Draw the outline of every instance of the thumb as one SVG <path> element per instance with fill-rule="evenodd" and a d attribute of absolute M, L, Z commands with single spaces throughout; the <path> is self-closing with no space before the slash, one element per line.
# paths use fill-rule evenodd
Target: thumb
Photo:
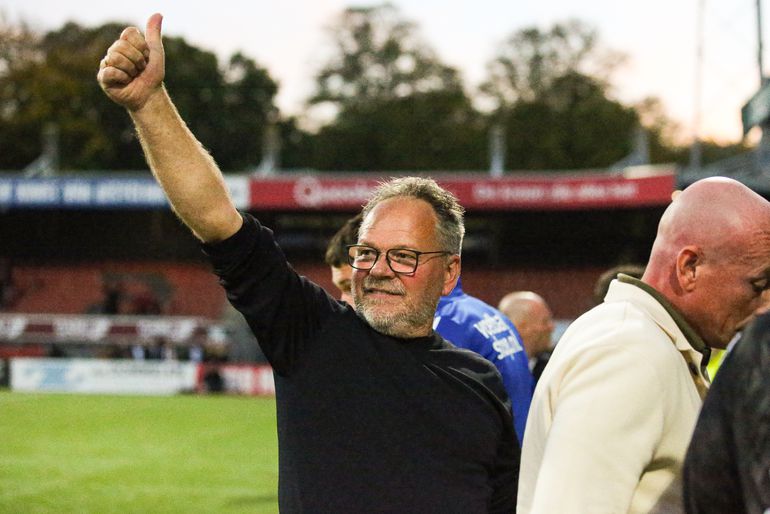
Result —
<path fill-rule="evenodd" d="M 145 38 L 149 47 L 150 47 L 151 51 L 162 51 L 162 45 L 161 32 L 163 17 L 161 13 L 154 13 L 148 20 L 146 25 Z"/>

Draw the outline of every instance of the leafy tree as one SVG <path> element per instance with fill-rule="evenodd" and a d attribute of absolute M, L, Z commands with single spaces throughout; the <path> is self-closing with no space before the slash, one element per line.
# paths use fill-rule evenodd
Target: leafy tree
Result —
<path fill-rule="evenodd" d="M 278 130 L 280 145 L 280 169 L 301 169 L 310 167 L 314 160 L 313 153 L 316 142 L 316 135 L 300 128 L 298 120 L 292 117 L 279 120 L 278 125 Z"/>
<path fill-rule="evenodd" d="M 655 163 L 675 163 L 685 167 L 691 164 L 691 142 L 681 141 L 682 128 L 665 114 L 665 107 L 659 99 L 651 97 L 643 100 L 634 107 L 640 118 L 641 123 L 648 136 L 651 161 Z M 707 165 L 725 159 L 749 152 L 751 149 L 745 140 L 732 143 L 721 143 L 709 140 L 700 141 L 702 165 Z"/>
<path fill-rule="evenodd" d="M 486 165 L 486 147 L 483 121 L 480 115 L 473 110 L 467 97 L 460 91 L 434 91 L 372 102 L 345 109 L 334 123 L 324 128 L 313 138 L 314 150 L 314 166 L 319 169 L 334 170 L 384 171 L 397 170 L 480 170 Z"/>
<path fill-rule="evenodd" d="M 725 159 L 748 152 L 752 149 L 743 141 L 732 143 L 723 144 L 710 140 L 701 141 L 702 161 L 703 165 L 711 164 L 719 161 Z M 677 153 L 679 157 L 675 161 L 685 166 L 689 161 L 689 146 L 685 149 L 680 148 Z"/>
<path fill-rule="evenodd" d="M 208 149 L 224 170 L 242 170 L 255 167 L 261 161 L 264 131 L 270 115 L 275 109 L 273 101 L 278 86 L 264 69 L 259 68 L 253 60 L 239 53 L 233 55 L 224 69 L 220 69 L 215 55 L 192 46 L 180 38 L 164 38 L 164 46 L 168 66 L 165 82 L 181 114 L 197 137 Z"/>
<path fill-rule="evenodd" d="M 95 77 L 99 61 L 108 47 L 121 32 L 125 24 L 111 23 L 95 28 L 84 28 L 72 22 L 39 38 L 30 36 L 16 42 L 5 35 L 14 31 L 6 25 L 1 33 L 3 49 L 23 46 L 24 50 L 4 51 L 0 61 L 0 95 L 3 139 L 15 151 L 0 153 L 0 169 L 21 169 L 40 154 L 40 134 L 45 123 L 54 122 L 59 128 L 62 169 L 142 169 L 146 167 L 129 118 L 122 109 L 114 105 L 100 92 Z M 261 155 L 262 133 L 268 113 L 274 110 L 272 103 L 277 87 L 266 71 L 241 54 L 235 54 L 224 68 L 220 69 L 215 55 L 187 44 L 183 38 L 164 38 L 168 65 L 166 81 L 181 113 L 224 169 L 240 169 L 257 164 Z"/>
<path fill-rule="evenodd" d="M 255 166 L 262 160 L 264 133 L 268 124 L 277 122 L 277 110 L 273 102 L 278 86 L 266 70 L 258 66 L 255 61 L 239 52 L 231 56 L 224 74 L 223 113 L 216 115 L 216 119 L 224 121 L 224 125 L 217 139 L 217 145 L 210 148 L 220 163 L 227 162 L 229 169 L 247 169 Z"/>
<path fill-rule="evenodd" d="M 401 18 L 399 11 L 390 3 L 372 7 L 353 7 L 345 9 L 330 31 L 335 49 L 335 54 L 316 76 L 317 92 L 311 99 L 311 103 L 329 102 L 341 108 L 356 104 L 407 96 L 432 91 L 461 88 L 461 84 L 456 70 L 441 63 L 430 48 L 422 42 L 415 24 Z"/>
<path fill-rule="evenodd" d="M 535 26 L 519 30 L 510 35 L 499 48 L 495 57 L 487 66 L 488 79 L 481 87 L 481 91 L 495 100 L 497 108 L 506 108 L 519 101 L 533 101 L 554 88 L 554 83 L 562 77 L 577 73 L 589 76 L 598 84 L 606 87 L 611 74 L 624 57 L 617 53 L 601 48 L 598 43 L 598 32 L 579 20 L 570 20 L 564 23 L 557 23 L 545 32 Z"/>
<path fill-rule="evenodd" d="M 654 97 L 647 97 L 633 107 L 640 117 L 640 122 L 648 136 L 650 156 L 652 162 L 659 163 L 679 162 L 686 165 L 686 161 L 680 161 L 686 153 L 689 157 L 689 148 L 680 147 L 676 142 L 676 137 L 681 131 L 681 127 L 670 119 L 665 113 L 665 107 L 659 99 Z"/>
<path fill-rule="evenodd" d="M 485 164 L 486 146 L 480 118 L 464 91 L 457 71 L 439 61 L 432 49 L 422 42 L 416 25 L 403 19 L 397 9 L 390 3 L 377 6 L 345 9 L 331 31 L 336 53 L 317 75 L 317 92 L 310 100 L 311 104 L 325 104 L 334 106 L 337 114 L 334 120 L 309 139 L 312 168 L 331 170 L 402 170 L 477 169 Z"/>
<path fill-rule="evenodd" d="M 17 169 L 29 163 L 38 155 L 40 147 L 41 128 L 31 129 L 29 121 L 28 106 L 34 102 L 35 90 L 23 86 L 29 79 L 30 74 L 25 63 L 36 63 L 41 61 L 43 57 L 39 47 L 40 37 L 23 24 L 16 26 L 9 24 L 0 12 L 0 141 L 3 141 L 3 150 L 0 154 L 0 169 Z M 16 77 L 16 80 L 9 80 L 8 77 Z"/>
<path fill-rule="evenodd" d="M 638 124 L 636 112 L 632 109 L 607 98 L 601 85 L 589 77 L 578 73 L 571 73 L 556 79 L 537 99 L 530 101 L 520 100 L 501 114 L 506 131 L 507 164 L 509 169 L 525 169 L 546 170 L 606 167 L 623 158 L 631 149 L 631 135 Z"/>
<path fill-rule="evenodd" d="M 489 78 L 481 87 L 482 92 L 493 99 L 497 109 L 490 115 L 490 123 L 502 125 L 506 130 L 506 167 L 510 169 L 534 169 L 543 170 L 606 167 L 621 159 L 630 152 L 632 135 L 638 124 L 638 118 L 634 110 L 610 98 L 608 94 L 611 71 L 620 58 L 617 54 L 599 49 L 596 31 L 577 21 L 571 21 L 564 24 L 557 24 L 545 31 L 535 28 L 526 28 L 516 32 L 508 38 L 489 65 Z"/>

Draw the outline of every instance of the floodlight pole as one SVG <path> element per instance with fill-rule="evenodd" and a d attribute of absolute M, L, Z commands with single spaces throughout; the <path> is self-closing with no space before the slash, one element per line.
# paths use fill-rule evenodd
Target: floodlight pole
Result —
<path fill-rule="evenodd" d="M 756 0 L 757 35 L 758 35 L 757 55 L 758 61 L 758 67 L 760 82 L 760 88 L 765 82 L 766 78 L 763 69 L 763 38 L 762 21 L 761 0 Z"/>
<path fill-rule="evenodd" d="M 504 175 L 505 161 L 505 128 L 500 120 L 491 126 L 489 133 L 489 147 L 490 161 L 489 174 L 493 177 L 500 177 Z"/>
<path fill-rule="evenodd" d="M 699 0 L 697 7 L 696 30 L 696 52 L 695 89 L 693 97 L 694 102 L 693 119 L 693 139 L 690 151 L 690 160 L 689 165 L 691 169 L 699 170 L 702 165 L 702 151 L 700 138 L 702 99 L 702 83 L 703 49 L 703 22 L 705 7 L 705 0 Z"/>
<path fill-rule="evenodd" d="M 767 83 L 767 78 L 764 73 L 763 54 L 763 30 L 762 17 L 761 0 L 756 0 L 757 38 L 758 38 L 757 51 L 758 69 L 760 81 L 760 91 Z M 766 118 L 760 125 L 762 133 L 757 149 L 756 155 L 759 169 L 764 169 L 770 155 L 770 120 Z"/>

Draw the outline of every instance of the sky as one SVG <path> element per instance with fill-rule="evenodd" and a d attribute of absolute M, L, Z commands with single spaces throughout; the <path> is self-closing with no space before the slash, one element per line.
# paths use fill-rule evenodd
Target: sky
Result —
<path fill-rule="evenodd" d="M 602 47 L 624 54 L 627 60 L 612 76 L 612 96 L 630 105 L 650 96 L 662 100 L 666 114 L 680 126 L 679 138 L 684 141 L 699 137 L 726 143 L 741 140 L 740 108 L 759 88 L 757 0 L 488 0 L 391 0 L 405 18 L 416 23 L 423 40 L 434 49 L 443 62 L 459 69 L 470 91 L 484 79 L 486 66 L 507 36 L 520 29 L 535 26 L 545 30 L 556 23 L 576 18 L 597 29 Z M 143 28 L 147 17 L 157 11 L 164 15 L 163 34 L 183 37 L 191 44 L 218 54 L 223 60 L 238 50 L 253 58 L 280 83 L 276 102 L 284 114 L 301 114 L 304 100 L 313 93 L 313 76 L 329 54 L 329 26 L 346 6 L 378 5 L 383 2 L 328 0 L 195 0 L 111 2 L 101 0 L 0 0 L 0 12 L 9 23 L 25 21 L 31 28 L 43 32 L 60 28 L 68 20 L 87 26 L 97 26 L 107 22 L 123 22 Z M 763 7 L 763 28 L 769 10 Z"/>

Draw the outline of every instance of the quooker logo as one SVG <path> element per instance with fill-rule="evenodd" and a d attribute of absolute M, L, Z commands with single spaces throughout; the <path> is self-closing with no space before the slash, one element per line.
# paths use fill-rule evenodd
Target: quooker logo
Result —
<path fill-rule="evenodd" d="M 294 186 L 293 193 L 294 199 L 298 205 L 305 207 L 335 206 L 354 205 L 359 206 L 367 200 L 375 186 L 360 180 L 348 183 L 326 184 L 314 177 L 304 177 L 297 180 Z"/>

